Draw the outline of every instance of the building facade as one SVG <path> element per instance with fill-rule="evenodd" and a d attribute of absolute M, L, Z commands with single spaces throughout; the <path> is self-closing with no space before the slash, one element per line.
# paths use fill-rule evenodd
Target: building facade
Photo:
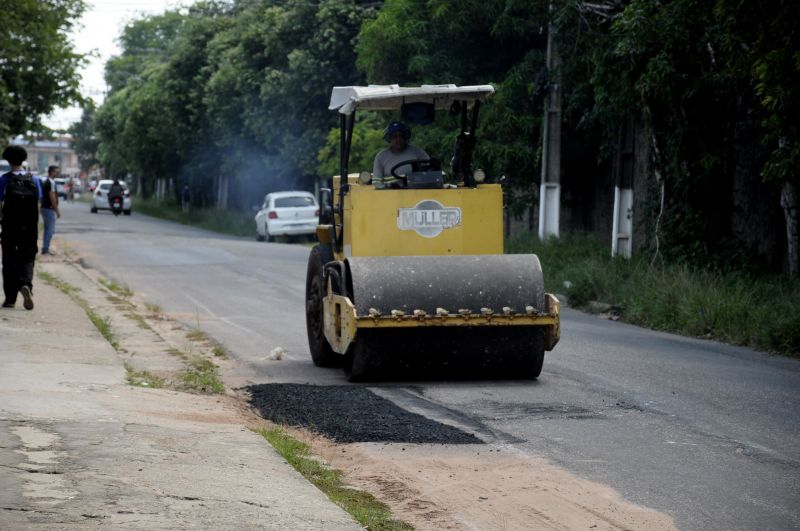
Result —
<path fill-rule="evenodd" d="M 25 148 L 28 154 L 27 164 L 30 171 L 38 175 L 46 175 L 48 167 L 52 165 L 60 167 L 62 177 L 79 177 L 80 169 L 77 155 L 71 147 L 71 135 L 61 135 L 51 139 L 31 140 L 21 137 L 14 138 L 11 143 Z"/>

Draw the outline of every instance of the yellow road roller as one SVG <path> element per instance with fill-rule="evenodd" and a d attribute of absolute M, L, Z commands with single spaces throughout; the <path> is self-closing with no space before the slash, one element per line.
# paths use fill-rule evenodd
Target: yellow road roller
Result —
<path fill-rule="evenodd" d="M 466 86 L 444 85 L 405 86 L 333 87 L 330 108 L 340 115 L 340 175 L 334 177 L 332 186 L 321 191 L 320 221 L 317 230 L 318 243 L 310 252 L 306 281 L 306 321 L 311 357 L 318 367 L 344 366 L 349 381 L 377 378 L 442 377 L 505 377 L 531 379 L 540 376 L 545 352 L 553 349 L 560 337 L 559 300 L 544 291 L 542 268 L 536 254 L 504 255 L 502 185 L 486 182 L 482 171 L 471 168 L 479 106 L 495 92 L 491 85 Z M 391 177 L 376 179 L 368 170 L 351 173 L 348 164 L 357 110 L 398 112 L 404 121 L 420 124 L 430 123 L 438 112 L 451 112 L 462 125 L 454 140 L 454 153 L 446 171 L 437 159 L 402 161 L 391 169 Z"/>

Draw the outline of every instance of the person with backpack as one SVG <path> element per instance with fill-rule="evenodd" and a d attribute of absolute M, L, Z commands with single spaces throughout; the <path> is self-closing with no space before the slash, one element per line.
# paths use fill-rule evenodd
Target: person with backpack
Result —
<path fill-rule="evenodd" d="M 18 294 L 22 295 L 24 301 L 23 305 L 26 310 L 33 310 L 32 285 L 34 264 L 37 251 L 39 208 L 42 197 L 41 183 L 39 179 L 23 169 L 22 163 L 27 159 L 27 151 L 22 146 L 10 145 L 3 150 L 2 157 L 11 165 L 11 171 L 0 176 L 0 248 L 2 254 L 2 268 L 3 288 L 5 299 L 2 308 L 14 308 Z"/>

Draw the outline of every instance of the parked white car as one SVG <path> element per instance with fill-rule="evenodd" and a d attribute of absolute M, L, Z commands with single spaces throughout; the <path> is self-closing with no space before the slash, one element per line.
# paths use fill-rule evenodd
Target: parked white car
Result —
<path fill-rule="evenodd" d="M 100 180 L 91 196 L 90 209 L 91 213 L 96 213 L 100 210 L 110 210 L 110 205 L 108 199 L 108 192 L 114 180 Z M 123 202 L 123 215 L 131 215 L 132 203 L 129 190 L 127 185 L 124 181 L 120 181 L 124 189 Z"/>
<path fill-rule="evenodd" d="M 273 241 L 276 236 L 291 236 L 314 235 L 318 224 L 319 206 L 313 194 L 302 191 L 286 191 L 266 194 L 260 210 L 255 216 L 256 230 L 256 240 L 261 241 Z"/>

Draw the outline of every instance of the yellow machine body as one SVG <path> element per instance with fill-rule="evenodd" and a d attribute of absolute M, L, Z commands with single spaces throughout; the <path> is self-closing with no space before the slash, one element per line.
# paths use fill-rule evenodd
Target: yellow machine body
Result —
<path fill-rule="evenodd" d="M 342 249 L 334 254 L 336 260 L 343 261 L 365 257 L 439 257 L 442 261 L 461 256 L 466 260 L 473 255 L 503 255 L 503 220 L 502 191 L 499 184 L 485 184 L 472 188 L 459 187 L 436 189 L 382 189 L 359 183 L 350 185 L 344 197 L 344 231 Z M 435 309 L 405 308 L 399 302 L 391 308 L 365 308 L 360 312 L 348 297 L 334 292 L 329 283 L 324 303 L 325 336 L 335 352 L 345 354 L 356 339 L 358 330 L 390 328 L 532 326 L 545 328 L 544 348 L 551 351 L 560 338 L 560 303 L 554 295 L 544 293 L 543 305 L 512 308 L 448 308 L 446 299 Z M 330 243 L 334 237 L 331 225 L 319 225 L 318 236 L 321 243 Z M 338 206 L 340 179 L 334 176 L 333 198 L 334 206 Z M 501 269 L 495 273 L 509 275 L 509 271 Z M 338 213 L 334 219 L 340 224 Z"/>
<path fill-rule="evenodd" d="M 502 191 L 500 185 L 486 184 L 475 188 L 417 189 L 388 190 L 375 188 L 371 185 L 352 184 L 344 202 L 344 238 L 343 255 L 348 256 L 432 256 L 494 254 L 503 254 L 503 220 Z"/>

